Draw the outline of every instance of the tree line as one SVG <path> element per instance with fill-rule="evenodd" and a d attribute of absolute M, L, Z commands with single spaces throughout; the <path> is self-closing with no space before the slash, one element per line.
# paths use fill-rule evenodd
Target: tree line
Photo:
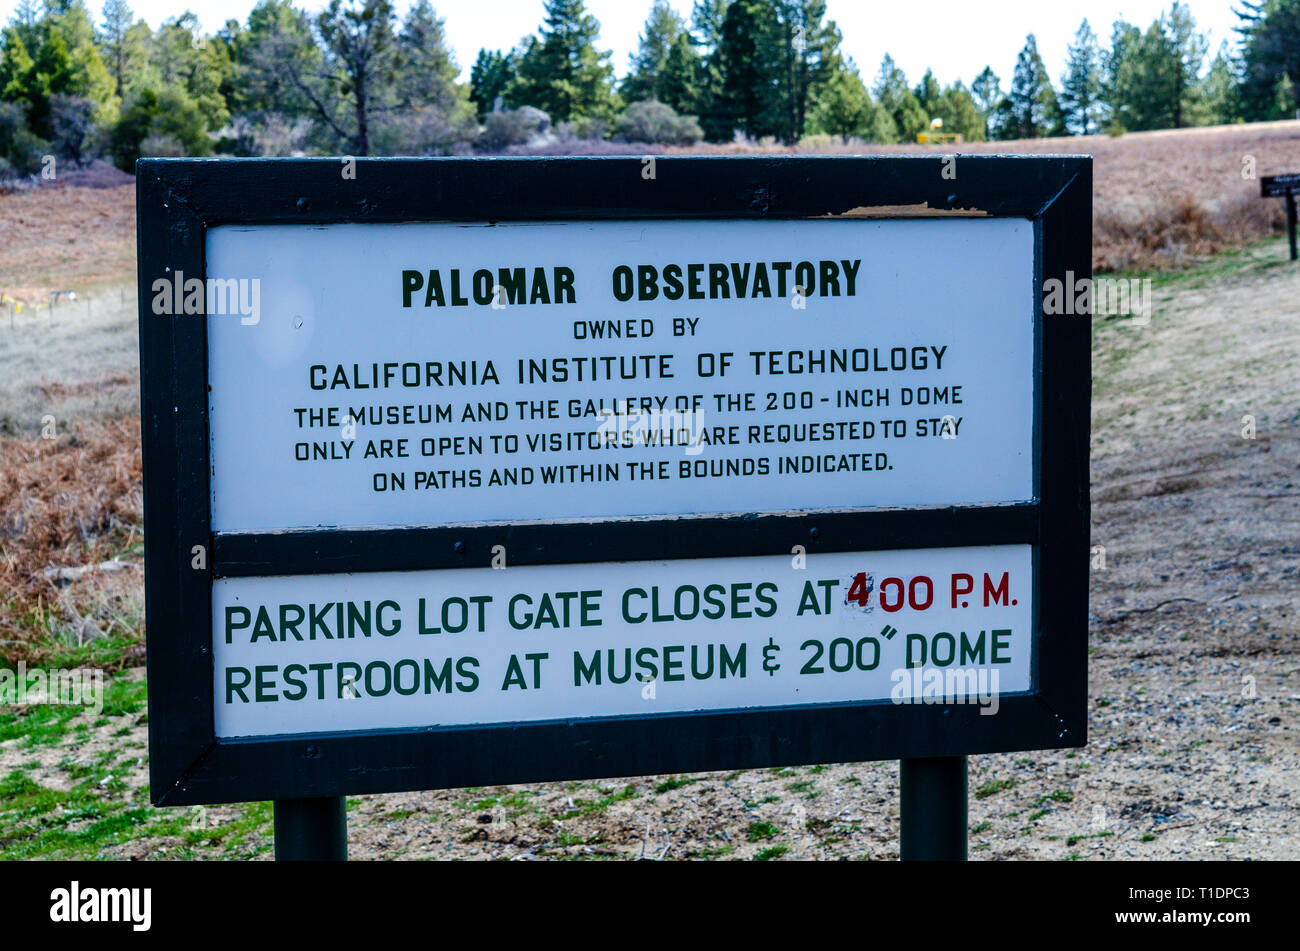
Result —
<path fill-rule="evenodd" d="M 1224 43 L 1213 57 L 1186 4 L 1175 2 L 1145 29 L 1120 19 L 1103 41 L 1085 19 L 1069 44 L 1064 74 L 1052 81 L 1030 33 L 1006 85 L 989 66 L 970 81 L 941 85 L 929 69 L 914 86 L 888 54 L 869 84 L 842 48 L 842 34 L 820 0 L 697 0 L 689 18 L 654 0 L 627 76 L 616 78 L 610 52 L 599 49 L 600 26 L 581 0 L 544 0 L 540 29 L 509 49 L 479 51 L 465 84 L 431 0 L 416 0 L 399 19 L 390 0 L 333 0 L 318 14 L 308 14 L 288 0 L 260 0 L 243 24 L 233 19 L 209 34 L 188 11 L 153 28 L 134 16 L 126 0 L 105 0 L 98 23 L 82 0 L 21 0 L 0 37 L 0 174 L 34 174 L 48 154 L 79 162 L 102 155 L 128 171 L 140 155 L 451 154 L 508 148 L 547 138 L 669 143 L 747 139 L 787 144 L 823 137 L 884 143 L 912 142 L 935 122 L 970 141 L 1119 132 L 1295 117 L 1300 66 L 1300 0 L 1241 0 L 1236 44 Z"/>

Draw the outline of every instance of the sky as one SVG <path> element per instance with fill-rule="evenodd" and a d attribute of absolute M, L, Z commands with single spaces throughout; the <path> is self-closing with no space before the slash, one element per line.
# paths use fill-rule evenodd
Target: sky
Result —
<path fill-rule="evenodd" d="M 945 86 L 958 78 L 968 85 L 985 65 L 991 65 L 1006 86 L 1027 33 L 1035 32 L 1040 52 L 1055 82 L 1062 75 L 1067 45 L 1085 16 L 1102 41 L 1108 41 L 1111 24 L 1121 16 L 1145 29 L 1168 4 L 1165 0 L 998 0 L 912 0 L 827 0 L 827 16 L 837 22 L 844 37 L 842 50 L 856 61 L 870 86 L 885 52 L 891 54 L 914 85 L 929 67 Z M 436 11 L 442 19 L 465 81 L 479 48 L 508 49 L 542 23 L 543 0 L 432 0 Z M 600 48 L 612 51 L 616 74 L 625 75 L 652 0 L 587 0 L 586 7 L 601 22 Z M 256 0 L 132 0 L 132 9 L 153 27 L 187 8 L 195 13 L 206 30 L 213 31 L 231 17 L 244 21 Z M 1201 30 L 1209 32 L 1211 56 L 1225 39 L 1235 44 L 1233 0 L 1189 0 L 1188 5 Z M 328 0 L 297 0 L 297 5 L 312 12 L 323 8 Z M 0 0 L 0 18 L 8 22 L 16 0 Z M 688 17 L 693 0 L 670 0 L 670 5 Z M 102 0 L 86 0 L 98 20 Z M 409 0 L 393 0 L 400 16 L 409 5 Z"/>

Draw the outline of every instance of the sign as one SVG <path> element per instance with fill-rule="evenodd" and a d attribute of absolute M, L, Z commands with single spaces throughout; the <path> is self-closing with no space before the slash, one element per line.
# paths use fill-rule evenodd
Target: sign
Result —
<path fill-rule="evenodd" d="M 1032 553 L 1028 545 L 917 551 L 834 553 L 816 557 L 814 574 L 783 556 L 599 564 L 583 568 L 578 586 L 572 566 L 532 566 L 503 571 L 484 567 L 456 572 L 402 572 L 223 579 L 214 586 L 215 732 L 220 738 L 496 723 L 870 701 L 981 703 L 993 716 L 1001 694 L 1031 690 Z"/>
<path fill-rule="evenodd" d="M 1297 221 L 1296 194 L 1300 189 L 1300 173 L 1291 173 L 1287 174 L 1261 177 L 1261 197 L 1285 197 L 1287 224 L 1291 260 L 1300 259 L 1300 250 L 1297 245 Z"/>
<path fill-rule="evenodd" d="M 585 222 L 216 227 L 207 236 L 209 273 L 259 283 L 261 316 L 256 325 L 214 318 L 208 322 L 213 528 L 234 531 L 365 525 L 395 526 L 552 518 L 596 518 L 881 506 L 1009 503 L 1032 499 L 1033 359 L 1033 229 L 1029 220 Z"/>
<path fill-rule="evenodd" d="M 1300 173 L 1291 173 L 1282 175 L 1268 176 L 1262 176 L 1260 180 L 1261 190 L 1261 197 L 1281 197 L 1294 194 L 1300 187 Z"/>
<path fill-rule="evenodd" d="M 411 789 L 1072 746 L 1084 743 L 1088 513 L 1089 326 L 1085 317 L 1043 316 L 1043 283 L 1089 273 L 1090 160 L 961 156 L 955 180 L 943 159 L 747 158 L 658 158 L 649 178 L 636 158 L 360 161 L 346 180 L 334 160 L 142 160 L 138 176 L 152 793 L 158 804 L 320 797 Z"/>

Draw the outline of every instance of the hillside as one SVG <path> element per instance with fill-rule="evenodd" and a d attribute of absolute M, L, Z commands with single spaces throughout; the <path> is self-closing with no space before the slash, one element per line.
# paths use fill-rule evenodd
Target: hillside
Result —
<path fill-rule="evenodd" d="M 1257 180 L 1242 177 L 1253 157 L 1255 176 L 1300 168 L 1300 120 L 1127 134 L 1118 138 L 1098 136 L 960 145 L 958 154 L 1091 154 L 1094 158 L 1094 267 L 1100 271 L 1183 268 L 1200 257 L 1263 237 L 1281 228 L 1284 220 L 1279 200 L 1260 200 Z M 0 197 L 0 291 L 32 304 L 43 303 L 53 289 L 98 287 L 132 281 L 135 267 L 134 189 L 132 185 L 92 188 L 61 184 Z M 787 151 L 773 147 L 736 145 L 665 149 L 629 144 L 628 154 L 752 154 Z M 944 154 L 947 149 L 912 146 L 844 146 L 821 144 L 800 154 Z"/>

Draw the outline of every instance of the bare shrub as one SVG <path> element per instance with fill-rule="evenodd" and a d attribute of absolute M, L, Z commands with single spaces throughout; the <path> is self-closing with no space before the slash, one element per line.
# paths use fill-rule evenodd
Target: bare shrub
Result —
<path fill-rule="evenodd" d="M 69 159 L 76 165 L 80 166 L 92 151 L 96 134 L 93 119 L 95 104 L 86 98 L 63 95 L 52 95 L 50 99 L 51 117 L 54 136 L 51 143 L 59 156 Z"/>
<path fill-rule="evenodd" d="M 37 631 L 15 619 L 41 614 L 44 606 L 59 605 L 65 614 L 70 611 L 44 569 L 96 564 L 110 559 L 138 538 L 142 516 L 140 426 L 134 418 L 110 422 L 53 440 L 0 438 L 0 590 L 11 608 L 0 613 L 0 625 L 6 644 L 3 653 L 10 660 L 37 658 Z"/>
<path fill-rule="evenodd" d="M 147 135 L 140 143 L 140 153 L 142 157 L 185 157 L 187 153 L 184 145 L 177 137 L 167 134 L 155 134 Z"/>
<path fill-rule="evenodd" d="M 305 117 L 290 117 L 275 111 L 257 115 L 244 113 L 234 116 L 225 135 L 233 140 L 236 153 L 244 156 L 285 157 L 305 155 L 311 142 L 314 128 L 313 123 Z"/>

